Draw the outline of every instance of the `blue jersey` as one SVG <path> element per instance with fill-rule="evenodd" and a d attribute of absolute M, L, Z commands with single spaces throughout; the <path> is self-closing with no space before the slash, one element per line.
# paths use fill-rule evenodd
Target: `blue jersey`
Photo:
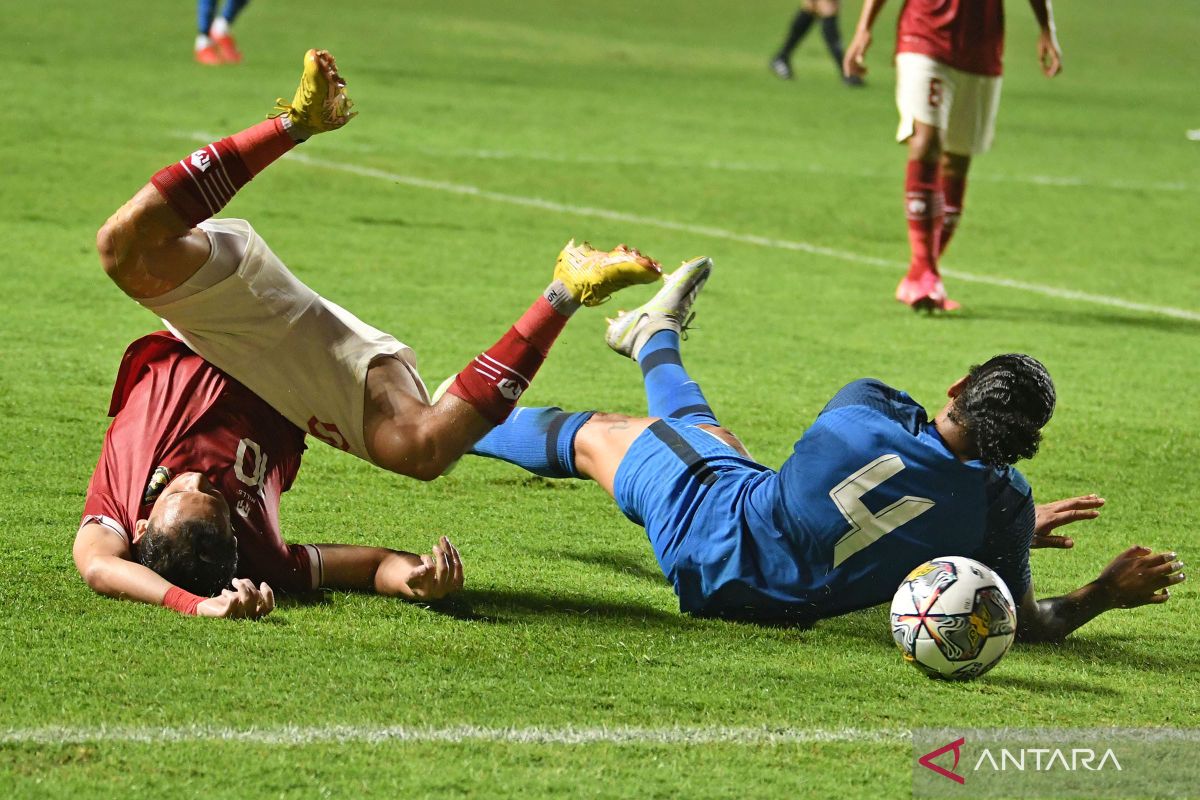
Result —
<path fill-rule="evenodd" d="M 977 559 L 998 571 L 1016 599 L 1030 586 L 1029 550 L 1035 523 L 1031 487 L 1016 469 L 995 469 L 977 461 L 962 462 L 947 447 L 913 398 L 876 380 L 864 379 L 850 384 L 838 392 L 796 444 L 792 455 L 776 473 L 760 467 L 724 478 L 690 509 L 688 531 L 680 540 L 670 567 L 682 610 L 703 614 L 761 617 L 784 616 L 822 618 L 889 601 L 906 574 L 927 559 L 958 554 Z"/>

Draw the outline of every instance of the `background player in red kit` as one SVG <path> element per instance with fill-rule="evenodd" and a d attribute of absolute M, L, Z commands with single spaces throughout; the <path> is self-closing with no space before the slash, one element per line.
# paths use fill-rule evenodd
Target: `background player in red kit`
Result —
<path fill-rule="evenodd" d="M 1004 25 L 1003 0 L 906 0 L 899 17 L 896 52 L 897 104 L 901 116 L 896 140 L 908 143 L 905 203 L 911 253 L 910 270 L 897 287 L 895 298 L 915 308 L 953 310 L 960 305 L 947 297 L 937 265 L 960 220 L 971 158 L 991 148 L 1001 86 Z M 1038 56 L 1044 75 L 1052 78 L 1063 69 L 1050 0 L 1029 0 L 1039 25 Z M 871 43 L 871 28 L 886 0 L 865 0 L 854 37 L 846 52 L 843 67 L 845 76 L 866 75 L 864 57 Z"/>
<path fill-rule="evenodd" d="M 354 588 L 423 599 L 435 599 L 463 585 L 458 552 L 444 537 L 429 557 L 378 548 L 286 545 L 280 535 L 277 503 L 298 470 L 305 432 L 384 468 L 418 479 L 433 479 L 511 411 L 569 318 L 582 305 L 597 305 L 621 287 L 660 279 L 659 264 L 622 245 L 609 254 L 570 242 L 560 254 L 549 287 L 501 339 L 458 374 L 444 396 L 431 404 L 411 349 L 312 291 L 291 274 L 246 221 L 210 219 L 256 174 L 308 136 L 342 127 L 354 115 L 334 60 L 326 51 L 310 50 L 293 103 L 279 102 L 280 115 L 195 152 L 160 171 L 98 231 L 97 244 L 105 271 L 120 288 L 165 321 L 171 332 L 144 337 L 129 347 L 122 365 L 110 410 L 115 417 L 90 486 L 73 554 L 80 573 L 95 591 L 209 616 L 262 616 L 274 607 L 271 589 Z M 238 580 L 226 591 L 239 556 Z"/>

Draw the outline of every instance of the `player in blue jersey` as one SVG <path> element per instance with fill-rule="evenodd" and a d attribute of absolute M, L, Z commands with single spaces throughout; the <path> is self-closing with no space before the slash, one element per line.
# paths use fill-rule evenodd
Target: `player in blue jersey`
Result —
<path fill-rule="evenodd" d="M 705 616 L 808 622 L 889 601 L 908 571 L 930 558 L 955 554 L 980 560 L 999 572 L 1018 601 L 1019 630 L 1025 639 L 1060 639 L 1104 610 L 1167 601 L 1170 587 L 1185 580 L 1177 555 L 1133 546 L 1112 561 L 1095 581 L 1067 595 L 1035 602 L 1029 564 L 1030 547 L 1071 547 L 1071 539 L 1051 532 L 1068 522 L 1095 517 L 1104 501 L 1092 494 L 1035 507 L 1028 482 L 1010 464 L 1034 454 L 1055 406 L 1055 387 L 1041 362 L 1023 354 L 998 355 L 948 387 L 949 402 L 932 420 L 909 395 L 873 379 L 856 380 L 838 392 L 796 444 L 794 453 L 777 472 L 753 460 L 737 437 L 719 425 L 702 392 L 682 367 L 678 342 L 692 303 L 711 272 L 711 260 L 703 258 L 684 263 L 651 301 L 609 323 L 608 345 L 638 362 L 644 377 L 650 416 L 641 418 L 591 412 L 568 413 L 556 408 L 521 408 L 474 447 L 473 454 L 506 460 L 544 477 L 589 477 L 609 492 L 625 514 L 645 529 L 663 573 L 674 586 L 683 611 Z"/>
<path fill-rule="evenodd" d="M 231 28 L 236 18 L 248 4 L 250 0 L 225 0 L 221 13 L 217 15 L 217 0 L 198 0 L 197 9 L 198 32 L 194 46 L 194 58 L 199 63 L 207 65 L 218 65 L 224 63 L 241 63 L 242 55 L 232 34 Z"/>

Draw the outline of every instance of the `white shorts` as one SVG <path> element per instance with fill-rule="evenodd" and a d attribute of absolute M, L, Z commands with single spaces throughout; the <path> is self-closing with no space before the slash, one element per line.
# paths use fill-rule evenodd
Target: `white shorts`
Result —
<path fill-rule="evenodd" d="M 959 155 L 978 155 L 991 149 L 1001 90 L 1001 77 L 972 74 L 955 69 L 924 55 L 913 53 L 898 53 L 895 60 L 897 73 L 896 98 L 900 119 L 896 139 L 902 143 L 913 135 L 915 121 L 939 128 L 942 135 L 942 150 Z"/>
<path fill-rule="evenodd" d="M 199 226 L 208 234 L 213 249 L 208 262 L 182 286 L 162 296 L 138 301 L 161 318 L 170 330 L 198 354 L 246 386 L 294 424 L 320 440 L 370 461 L 364 438 L 365 377 L 372 359 L 394 355 L 408 368 L 413 395 L 428 403 L 428 393 L 417 372 L 415 352 L 393 337 L 365 323 L 336 304 L 321 297 L 295 277 L 245 220 L 223 219 L 206 221 Z"/>

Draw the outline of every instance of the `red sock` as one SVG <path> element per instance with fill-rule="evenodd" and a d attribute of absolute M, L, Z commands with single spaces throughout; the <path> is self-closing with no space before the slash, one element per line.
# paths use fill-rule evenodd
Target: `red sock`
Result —
<path fill-rule="evenodd" d="M 908 223 L 908 232 L 912 257 L 907 278 L 913 279 L 929 271 L 938 274 L 937 260 L 938 244 L 943 220 L 938 182 L 939 162 L 929 163 L 917 160 L 909 160 L 907 167 L 905 186 L 905 206 Z"/>
<path fill-rule="evenodd" d="M 944 199 L 944 219 L 939 244 L 938 254 L 939 258 L 945 250 L 957 227 L 961 217 L 966 186 L 966 176 L 941 175 L 941 186 Z"/>
<path fill-rule="evenodd" d="M 486 419 L 498 425 L 506 419 L 542 364 L 551 346 L 570 317 L 557 311 L 544 296 L 538 299 L 499 341 L 460 372 L 448 391 L 471 405 Z"/>
<path fill-rule="evenodd" d="M 151 182 L 171 207 L 187 225 L 192 226 L 217 214 L 247 182 L 295 145 L 279 117 L 258 124 L 233 136 L 222 139 L 192 153 L 188 158 L 163 168 L 151 178 Z"/>

